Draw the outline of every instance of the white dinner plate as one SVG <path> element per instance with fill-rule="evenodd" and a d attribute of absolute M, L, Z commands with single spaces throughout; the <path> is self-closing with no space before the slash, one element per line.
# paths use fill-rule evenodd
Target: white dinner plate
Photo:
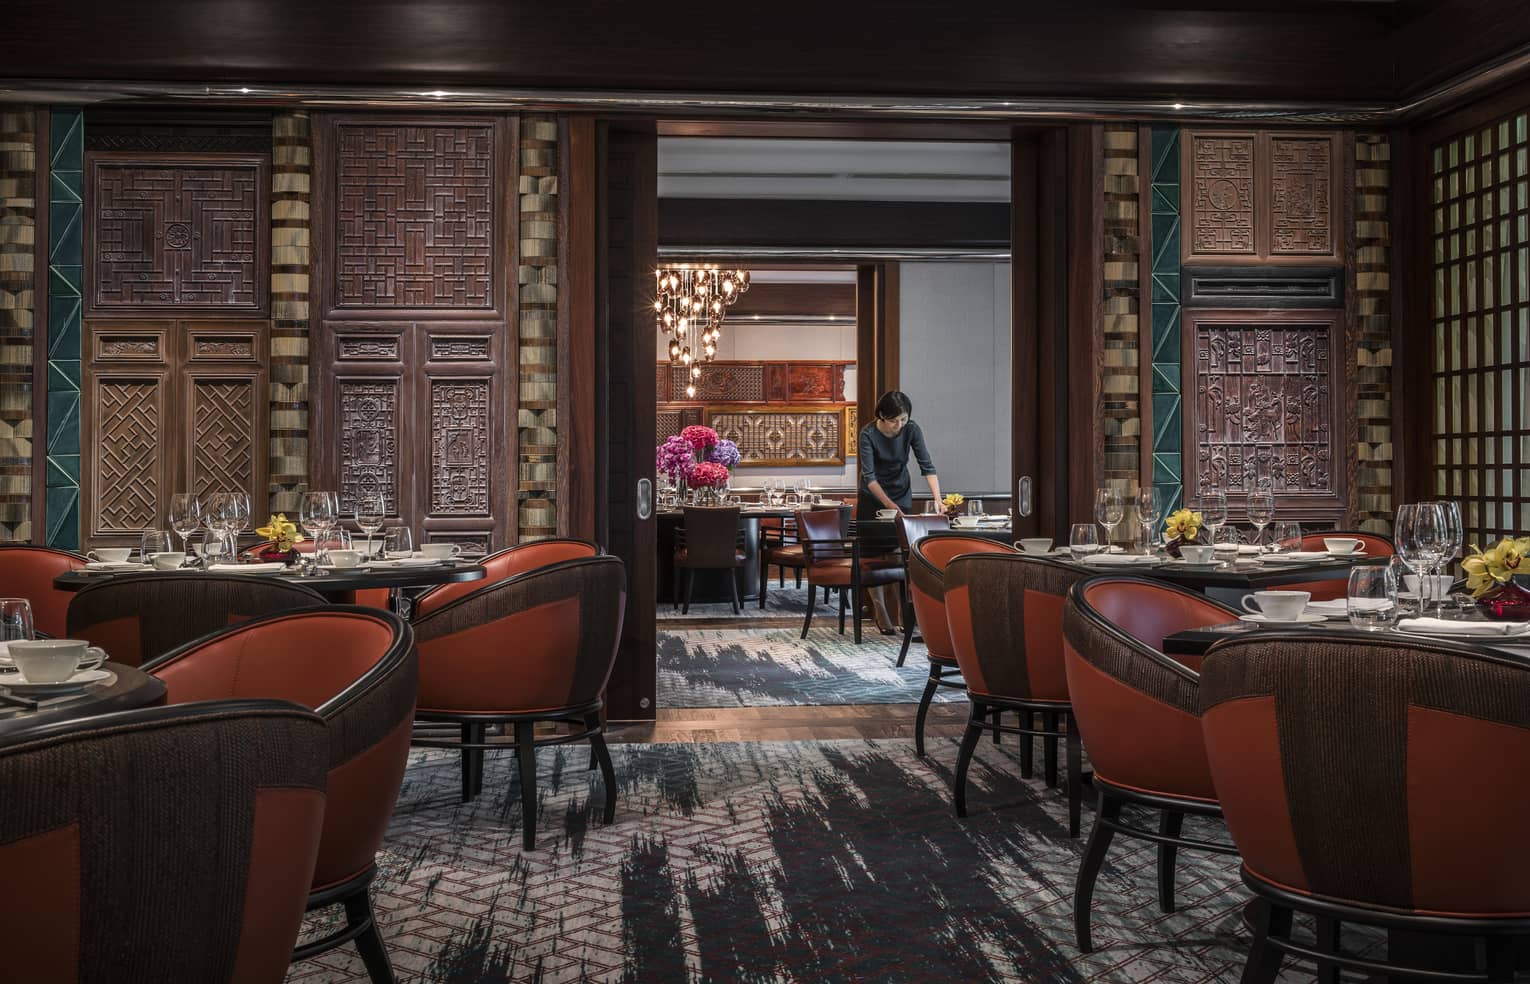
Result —
<path fill-rule="evenodd" d="M 0 674 L 0 687 L 17 695 L 34 697 L 59 695 L 82 691 L 87 685 L 112 678 L 113 674 L 109 671 L 100 669 L 91 669 L 78 672 L 67 681 L 51 683 L 30 683 L 24 680 L 18 671 Z"/>
<path fill-rule="evenodd" d="M 1339 559 L 1354 557 L 1366 557 L 1368 553 L 1362 548 L 1346 553 L 1327 551 L 1323 552 L 1329 557 Z"/>
<path fill-rule="evenodd" d="M 411 557 L 367 562 L 359 565 L 361 569 L 383 570 L 440 566 L 443 562 L 449 562 L 451 558 L 446 561 L 433 558 Z"/>
<path fill-rule="evenodd" d="M 1304 612 L 1295 619 L 1274 619 L 1261 614 L 1244 614 L 1239 616 L 1240 620 L 1265 625 L 1298 625 L 1319 623 L 1327 620 L 1324 615 L 1308 614 Z"/>
<path fill-rule="evenodd" d="M 1193 562 L 1183 558 L 1177 558 L 1165 562 L 1165 566 L 1180 568 L 1196 571 L 1210 571 L 1220 569 L 1226 566 L 1226 561 Z"/>

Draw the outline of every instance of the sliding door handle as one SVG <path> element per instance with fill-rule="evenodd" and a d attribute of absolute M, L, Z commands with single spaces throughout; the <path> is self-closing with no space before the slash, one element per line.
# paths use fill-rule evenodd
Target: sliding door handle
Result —
<path fill-rule="evenodd" d="M 1033 484 L 1030 476 L 1022 476 L 1017 482 L 1016 507 L 1016 515 L 1023 517 L 1029 517 L 1033 511 Z"/>
<path fill-rule="evenodd" d="M 651 479 L 643 478 L 638 481 L 636 490 L 637 516 L 638 520 L 647 520 L 651 518 L 653 513 L 652 492 L 653 488 Z"/>

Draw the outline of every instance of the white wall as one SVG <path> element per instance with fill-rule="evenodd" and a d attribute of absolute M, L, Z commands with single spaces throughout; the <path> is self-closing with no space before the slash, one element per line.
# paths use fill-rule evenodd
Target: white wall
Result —
<path fill-rule="evenodd" d="M 1011 381 L 1010 268 L 1008 263 L 907 262 L 900 264 L 900 388 L 909 395 L 945 492 L 1004 492 L 1010 489 Z M 913 464 L 913 487 L 916 494 L 928 491 Z"/>

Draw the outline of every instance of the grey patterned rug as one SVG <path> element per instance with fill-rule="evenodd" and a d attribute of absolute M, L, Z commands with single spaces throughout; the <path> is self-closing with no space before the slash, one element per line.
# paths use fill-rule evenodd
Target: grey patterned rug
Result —
<path fill-rule="evenodd" d="M 1246 899 L 1233 859 L 1181 851 L 1178 913 L 1161 915 L 1155 904 L 1154 850 L 1142 842 L 1118 842 L 1098 884 L 1094 914 L 1095 953 L 1084 957 L 1072 946 L 1072 885 L 1084 841 L 1067 838 L 1064 797 L 1036 781 L 1021 780 L 1009 746 L 981 745 L 972 771 L 968 820 L 952 817 L 948 793 L 956 742 L 940 739 L 925 763 L 915 758 L 908 740 L 613 746 L 620 793 L 616 824 L 600 825 L 601 781 L 581 748 L 546 749 L 539 760 L 540 816 L 538 850 L 523 854 L 513 755 L 490 755 L 484 795 L 473 805 L 459 805 L 457 757 L 437 750 L 413 755 L 374 886 L 381 928 L 400 980 L 420 984 L 484 982 L 858 982 L 862 981 L 1155 982 L 1198 984 L 1237 981 L 1247 942 L 1238 911 Z M 305 984 L 359 984 L 367 979 L 354 949 L 345 948 L 294 966 L 288 980 Z M 1311 975 L 1287 971 L 1282 981 L 1311 982 Z"/>
<path fill-rule="evenodd" d="M 785 588 L 778 588 L 772 578 L 764 609 L 760 607 L 757 600 L 743 602 L 740 613 L 735 614 L 729 602 L 692 603 L 687 614 L 668 603 L 660 603 L 656 609 L 656 619 L 662 625 L 668 623 L 683 624 L 724 620 L 733 623 L 742 621 L 784 623 L 788 620 L 800 627 L 807 604 L 807 588 L 794 588 L 789 578 Z M 831 592 L 829 603 L 824 601 L 820 590 L 815 608 L 815 625 L 821 619 L 831 619 L 837 625 L 838 595 Z"/>
<path fill-rule="evenodd" d="M 657 638 L 657 707 L 664 708 L 917 703 L 929 674 L 923 644 L 913 643 L 903 667 L 895 667 L 901 636 L 866 635 L 858 646 L 849 632 L 842 636 L 828 624 L 813 628 L 805 641 L 797 628 L 661 628 Z M 964 692 L 940 687 L 935 700 L 965 700 Z"/>

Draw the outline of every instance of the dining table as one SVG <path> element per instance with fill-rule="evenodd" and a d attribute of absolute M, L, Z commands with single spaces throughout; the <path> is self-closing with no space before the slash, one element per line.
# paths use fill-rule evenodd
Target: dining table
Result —
<path fill-rule="evenodd" d="M 6 687 L 7 676 L 17 676 L 13 670 L 0 671 L 0 736 L 85 717 L 158 705 L 165 702 L 167 687 L 160 679 L 139 669 L 107 661 L 98 668 L 108 674 L 106 678 L 87 684 L 80 690 L 66 694 L 32 696 L 20 690 Z"/>
<path fill-rule="evenodd" d="M 853 508 L 834 501 L 809 505 L 781 504 L 742 504 L 739 508 L 745 558 L 740 577 L 742 588 L 740 593 L 743 600 L 757 600 L 759 596 L 759 554 L 763 538 L 762 525 L 764 520 L 785 520 L 793 517 L 801 509 Z M 683 509 L 665 506 L 656 511 L 658 571 L 657 599 L 661 602 L 671 602 L 677 599 L 672 559 L 677 539 L 677 532 L 683 524 Z M 692 603 L 728 603 L 732 599 L 731 572 L 718 570 L 696 570 L 692 597 Z"/>
<path fill-rule="evenodd" d="M 1193 564 L 1174 557 L 1138 555 L 1140 560 L 1127 560 L 1117 563 L 1092 563 L 1074 559 L 1065 549 L 1047 554 L 1054 560 L 1097 575 L 1111 574 L 1143 577 L 1163 581 L 1204 594 L 1211 599 L 1233 607 L 1241 607 L 1241 600 L 1251 592 L 1322 580 L 1347 580 L 1352 569 L 1359 566 L 1387 564 L 1392 558 L 1362 554 L 1336 555 L 1304 561 L 1285 561 L 1277 554 L 1242 555 L 1236 560 L 1224 560 L 1209 564 Z M 1132 556 L 1115 553 L 1116 558 Z"/>

